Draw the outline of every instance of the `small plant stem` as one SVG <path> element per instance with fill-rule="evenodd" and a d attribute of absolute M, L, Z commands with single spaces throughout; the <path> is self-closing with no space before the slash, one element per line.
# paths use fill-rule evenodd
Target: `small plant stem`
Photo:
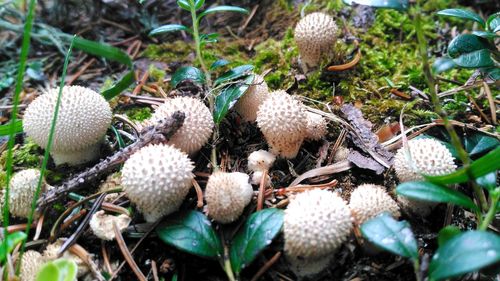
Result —
<path fill-rule="evenodd" d="M 225 258 L 224 261 L 224 271 L 225 271 L 229 281 L 236 281 L 236 280 L 233 273 L 230 262 L 231 261 L 227 258 Z"/>
<path fill-rule="evenodd" d="M 417 258 L 414 262 L 413 267 L 414 267 L 414 271 L 416 279 L 416 281 L 422 281 L 420 271 L 420 266 L 419 261 Z"/>
<path fill-rule="evenodd" d="M 496 214 L 497 210 L 497 208 L 500 196 L 500 190 L 496 190 L 495 192 L 491 192 L 491 202 L 490 207 L 483 220 L 479 227 L 479 230 L 483 230 L 483 231 L 487 230 L 487 229 L 489 225 L 493 220 Z"/>
<path fill-rule="evenodd" d="M 436 90 L 436 84 L 429 65 L 429 60 L 427 52 L 427 45 L 423 31 L 420 11 L 418 2 L 413 12 L 413 19 L 417 38 L 418 48 L 422 61 L 422 68 L 429 90 L 432 104 L 436 113 L 440 116 L 443 121 L 444 126 L 450 136 L 452 145 L 454 146 L 457 151 L 459 157 L 463 164 L 463 167 L 466 171 L 473 189 L 475 196 L 483 210 L 487 210 L 488 206 L 484 193 L 474 180 L 474 178 L 470 170 L 471 161 L 468 154 L 462 145 L 457 133 L 449 121 L 447 114 L 442 108 Z"/>

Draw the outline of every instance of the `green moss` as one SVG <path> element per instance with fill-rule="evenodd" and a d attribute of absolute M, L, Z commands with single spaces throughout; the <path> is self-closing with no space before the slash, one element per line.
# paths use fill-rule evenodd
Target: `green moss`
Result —
<path fill-rule="evenodd" d="M 12 158 L 14 167 L 15 166 L 29 168 L 35 168 L 39 166 L 40 162 L 43 157 L 40 147 L 30 139 L 26 139 L 25 143 L 13 151 Z M 0 157 L 0 165 L 5 168 L 7 153 L 7 151 L 4 151 Z"/>
<path fill-rule="evenodd" d="M 189 54 L 194 53 L 194 48 L 192 43 L 187 42 L 180 40 L 176 40 L 176 41 L 169 43 L 155 44 L 151 44 L 143 51 L 142 56 L 146 57 L 153 60 L 160 61 L 168 63 L 179 62 L 185 62 L 190 61 Z"/>
<path fill-rule="evenodd" d="M 162 82 L 163 84 L 163 80 L 166 74 L 167 73 L 163 70 L 158 68 L 153 64 L 151 64 L 148 69 L 149 77 L 153 80 L 161 84 Z"/>
<path fill-rule="evenodd" d="M 142 121 L 148 119 L 152 114 L 151 109 L 148 107 L 135 107 L 130 109 L 129 109 L 124 112 L 129 118 L 130 120 L 135 121 Z"/>

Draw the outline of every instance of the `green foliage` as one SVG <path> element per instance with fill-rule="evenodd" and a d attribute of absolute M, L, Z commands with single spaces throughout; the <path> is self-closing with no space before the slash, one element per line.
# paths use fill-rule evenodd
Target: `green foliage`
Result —
<path fill-rule="evenodd" d="M 24 232 L 18 231 L 13 233 L 7 234 L 7 238 L 0 241 L 0 264 L 4 264 L 6 260 L 8 255 L 13 251 L 16 246 L 26 240 L 27 236 Z"/>
<path fill-rule="evenodd" d="M 215 124 L 220 124 L 220 123 L 226 115 L 230 108 L 234 106 L 239 98 L 243 96 L 248 89 L 252 83 L 254 79 L 254 75 L 246 75 L 248 76 L 241 77 L 240 81 L 232 83 L 222 89 L 215 99 L 215 105 L 213 115 Z"/>
<path fill-rule="evenodd" d="M 77 277 L 78 268 L 76 263 L 73 260 L 61 258 L 62 259 L 57 259 L 53 261 L 49 261 L 42 266 L 37 274 L 36 281 L 75 281 Z"/>
<path fill-rule="evenodd" d="M 172 87 L 177 87 L 179 83 L 188 80 L 194 83 L 202 85 L 206 83 L 206 77 L 202 70 L 199 69 L 191 66 L 184 66 L 180 68 L 172 75 L 171 82 Z"/>
<path fill-rule="evenodd" d="M 142 121 L 147 119 L 151 117 L 152 115 L 152 113 L 151 108 L 147 107 L 133 107 L 133 108 L 126 110 L 125 113 L 131 121 Z"/>
<path fill-rule="evenodd" d="M 409 6 L 409 1 L 407 0 L 343 0 L 343 2 L 349 5 L 356 4 L 364 5 L 373 7 L 378 8 L 392 9 L 401 10 L 407 10 Z"/>
<path fill-rule="evenodd" d="M 440 230 L 438 234 L 438 243 L 439 247 L 441 247 L 448 241 L 452 238 L 461 233 L 460 229 L 456 226 L 452 225 L 448 225 Z"/>

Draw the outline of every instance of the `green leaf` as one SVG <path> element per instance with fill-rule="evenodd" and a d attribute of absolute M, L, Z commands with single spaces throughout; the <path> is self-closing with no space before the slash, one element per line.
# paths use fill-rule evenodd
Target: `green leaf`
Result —
<path fill-rule="evenodd" d="M 181 8 L 188 11 L 191 11 L 191 6 L 189 2 L 190 1 L 184 0 L 177 0 L 177 5 Z"/>
<path fill-rule="evenodd" d="M 200 41 L 201 39 L 202 46 L 204 46 L 208 43 L 216 43 L 218 40 L 219 34 L 217 33 L 212 33 L 208 34 L 202 34 L 200 37 Z"/>
<path fill-rule="evenodd" d="M 348 5 L 357 4 L 369 6 L 377 8 L 395 9 L 398 10 L 407 10 L 409 6 L 409 1 L 407 0 L 344 0 L 342 1 Z"/>
<path fill-rule="evenodd" d="M 480 210 L 469 197 L 458 191 L 442 186 L 428 182 L 422 181 L 420 182 L 406 182 L 398 185 L 396 189 L 397 194 L 405 196 L 414 199 L 425 201 L 437 202 L 442 203 L 451 203 L 473 210 Z"/>
<path fill-rule="evenodd" d="M 205 84 L 206 82 L 206 78 L 204 74 L 200 69 L 190 66 L 185 66 L 180 68 L 172 75 L 171 82 L 172 87 L 176 88 L 178 84 L 184 81 L 189 80 L 195 83 L 200 84 Z"/>
<path fill-rule="evenodd" d="M 207 9 L 198 15 L 198 20 L 209 14 L 220 12 L 236 12 L 246 14 L 248 14 L 248 10 L 240 7 L 232 6 L 215 6 L 217 7 L 209 8 Z"/>
<path fill-rule="evenodd" d="M 433 257 L 429 266 L 429 277 L 433 280 L 437 280 L 444 279 L 464 274 L 469 272 L 476 271 L 482 268 L 500 262 L 500 237 L 496 234 L 483 231 L 468 231 L 454 237 L 448 241 L 441 247 L 439 247 Z"/>
<path fill-rule="evenodd" d="M 7 255 L 11 253 L 16 246 L 17 245 L 22 242 L 27 238 L 27 236 L 24 232 L 19 231 L 12 233 L 8 234 L 7 239 L 2 240 L 0 244 L 0 262 L 2 265 L 6 261 Z"/>
<path fill-rule="evenodd" d="M 489 16 L 486 23 L 487 27 L 488 30 L 494 33 L 495 33 L 499 30 L 500 26 L 500 12 L 498 12 Z"/>
<path fill-rule="evenodd" d="M 0 136 L 8 136 L 9 134 L 11 124 L 10 123 L 6 123 L 8 124 L 0 125 Z M 22 120 L 16 120 L 14 124 L 14 134 L 23 132 L 23 129 Z"/>
<path fill-rule="evenodd" d="M 500 80 L 500 68 L 496 67 L 491 67 L 489 68 L 485 68 L 481 70 L 482 73 L 485 78 L 489 78 L 495 81 L 496 81 Z"/>
<path fill-rule="evenodd" d="M 456 37 L 449 43 L 448 48 L 448 55 L 452 58 L 457 58 L 462 55 L 465 54 L 480 50 L 487 49 L 491 48 L 490 43 L 485 39 L 475 35 L 471 34 L 461 34 Z"/>
<path fill-rule="evenodd" d="M 215 99 L 214 116 L 214 123 L 219 124 L 223 120 L 230 108 L 232 108 L 241 96 L 243 96 L 250 86 L 254 79 L 254 75 L 248 75 L 242 82 L 238 83 L 231 84 L 222 89 L 222 91 L 217 95 Z"/>
<path fill-rule="evenodd" d="M 472 68 L 487 67 L 494 66 L 495 64 L 491 57 L 491 53 L 490 50 L 484 49 L 476 51 L 473 52 L 460 55 L 458 58 L 454 59 L 454 61 L 458 66 L 466 68 Z"/>
<path fill-rule="evenodd" d="M 386 212 L 366 222 L 361 225 L 361 232 L 364 237 L 377 246 L 394 254 L 409 258 L 414 261 L 418 260 L 418 247 L 412 231 L 408 222 L 395 220 L 391 215 Z"/>
<path fill-rule="evenodd" d="M 41 267 L 37 275 L 36 280 L 37 281 L 59 281 L 59 270 L 57 266 L 53 263 L 52 262 L 48 262 Z"/>
<path fill-rule="evenodd" d="M 497 160 L 500 159 L 500 147 L 497 147 L 495 150 L 491 151 L 487 154 L 476 160 L 471 164 L 470 168 L 470 172 L 475 180 L 476 179 L 489 173 L 496 171 L 500 168 L 500 161 Z M 447 175 L 437 176 L 423 176 L 428 180 L 434 183 L 444 185 L 459 183 L 467 182 L 469 178 L 464 168 L 462 168 L 452 173 Z"/>
<path fill-rule="evenodd" d="M 237 234 L 233 240 L 230 251 L 230 257 L 231 263 L 234 273 L 239 274 L 243 268 L 249 265 L 263 249 L 271 243 L 274 238 L 281 230 L 283 223 L 284 213 L 282 210 L 274 208 L 268 208 L 252 214 Z"/>
<path fill-rule="evenodd" d="M 192 33 L 191 29 L 181 24 L 168 24 L 156 28 L 151 31 L 150 30 L 149 36 L 152 36 L 169 32 L 182 31 L 186 31 L 191 34 L 193 34 Z"/>
<path fill-rule="evenodd" d="M 471 136 L 465 138 L 464 143 L 465 148 L 471 157 L 477 155 L 484 153 L 493 149 L 500 145 L 500 141 L 496 138 L 480 133 L 476 133 Z"/>
<path fill-rule="evenodd" d="M 433 72 L 437 74 L 450 70 L 456 67 L 456 65 L 451 57 L 441 57 L 441 58 L 437 58 L 435 62 L 433 63 L 432 68 Z"/>
<path fill-rule="evenodd" d="M 473 31 L 472 34 L 486 39 L 493 39 L 499 37 L 500 37 L 500 36 L 493 32 L 485 31 Z"/>
<path fill-rule="evenodd" d="M 77 275 L 78 269 L 77 265 L 75 261 L 68 259 L 63 258 L 45 263 L 40 269 L 35 280 L 40 281 L 72 281 L 77 280 Z"/>
<path fill-rule="evenodd" d="M 236 67 L 223 74 L 214 81 L 214 85 L 216 86 L 222 84 L 222 83 L 237 79 L 248 74 L 254 69 L 254 65 L 243 65 Z"/>
<path fill-rule="evenodd" d="M 210 222 L 206 216 L 198 211 L 190 211 L 180 213 L 176 213 L 168 217 L 156 230 L 157 233 L 161 240 L 170 245 L 182 251 L 202 257 L 209 258 L 218 258 L 222 257 L 223 251 L 222 245 Z"/>
<path fill-rule="evenodd" d="M 196 0 L 195 3 L 195 9 L 197 10 L 201 8 L 205 2 L 205 0 Z"/>
<path fill-rule="evenodd" d="M 496 189 L 497 177 L 497 171 L 495 171 L 483 176 L 476 179 L 477 184 L 486 189 L 490 192 L 492 192 Z"/>
<path fill-rule="evenodd" d="M 441 247 L 449 240 L 457 235 L 461 234 L 461 229 L 454 225 L 448 225 L 440 230 L 438 234 L 438 243 L 439 247 Z"/>
<path fill-rule="evenodd" d="M 210 70 L 213 70 L 220 67 L 225 66 L 229 64 L 229 61 L 228 61 L 224 59 L 220 59 L 216 61 L 210 66 Z"/>
<path fill-rule="evenodd" d="M 460 9 L 444 9 L 446 10 L 442 10 L 437 13 L 438 15 L 455 17 L 465 19 L 471 20 L 479 23 L 483 28 L 485 27 L 485 23 L 483 19 L 480 16 L 473 12 L 468 10 Z"/>

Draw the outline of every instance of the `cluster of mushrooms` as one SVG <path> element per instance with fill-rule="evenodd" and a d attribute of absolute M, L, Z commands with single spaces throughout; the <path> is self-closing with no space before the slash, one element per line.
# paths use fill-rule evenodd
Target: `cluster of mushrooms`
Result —
<path fill-rule="evenodd" d="M 255 75 L 254 83 L 247 92 L 236 104 L 234 108 L 245 121 L 255 123 L 262 133 L 269 147 L 269 151 L 262 150 L 254 151 L 248 156 L 247 171 L 232 172 L 216 171 L 211 174 L 204 190 L 205 210 L 209 217 L 221 224 L 228 224 L 237 220 L 254 197 L 254 186 L 263 181 L 268 188 L 272 183 L 268 175 L 277 157 L 294 159 L 304 141 L 323 139 L 328 131 L 328 120 L 317 114 L 309 112 L 302 102 L 282 90 L 270 91 L 262 76 Z M 348 203 L 335 192 L 317 189 L 290 196 L 290 203 L 285 211 L 284 226 L 285 255 L 295 273 L 301 277 L 322 271 L 329 263 L 335 252 L 349 237 L 355 227 L 383 212 L 389 212 L 395 217 L 400 217 L 400 208 L 414 215 L 428 215 L 434 205 L 399 197 L 395 200 L 389 194 L 386 187 L 370 184 L 359 185 L 352 193 Z M 178 210 L 183 202 L 194 182 L 194 165 L 191 159 L 208 143 L 212 135 L 214 124 L 210 109 L 199 99 L 188 97 L 172 97 L 157 108 L 151 118 L 137 125 L 142 126 L 153 124 L 179 110 L 185 112 L 185 120 L 182 126 L 167 143 L 145 146 L 126 160 L 121 171 L 121 177 L 115 180 L 122 186 L 123 191 L 147 222 L 154 222 Z M 87 88 L 76 86 L 65 86 L 63 90 L 61 104 L 51 151 L 55 164 L 79 165 L 98 158 L 100 146 L 111 123 L 112 113 L 109 105 L 101 95 Z M 432 139 L 414 139 L 396 153 L 394 165 L 396 174 L 401 182 L 423 179 L 421 174 L 438 175 L 449 173 L 456 169 L 452 155 L 445 146 Z M 295 38 L 300 52 L 303 65 L 307 67 L 317 66 L 322 56 L 335 40 L 337 29 L 334 21 L 330 16 L 320 13 L 314 13 L 302 18 L 295 30 Z M 47 147 L 47 138 L 59 89 L 53 89 L 35 99 L 28 107 L 24 116 L 24 129 L 27 135 L 43 148 Z M 17 172 L 11 181 L 10 210 L 13 216 L 25 218 L 29 213 L 40 173 L 35 169 Z M 130 222 L 130 217 L 109 215 L 99 210 L 89 224 L 95 235 L 104 240 L 113 240 L 112 223 L 119 225 L 120 230 L 124 230 Z M 24 259 L 34 257 L 34 261 L 25 261 L 25 265 L 38 264 L 53 257 L 49 254 L 28 251 Z M 23 269 L 24 280 L 32 280 L 32 270 Z M 42 191 L 50 189 L 50 185 L 44 184 Z"/>

